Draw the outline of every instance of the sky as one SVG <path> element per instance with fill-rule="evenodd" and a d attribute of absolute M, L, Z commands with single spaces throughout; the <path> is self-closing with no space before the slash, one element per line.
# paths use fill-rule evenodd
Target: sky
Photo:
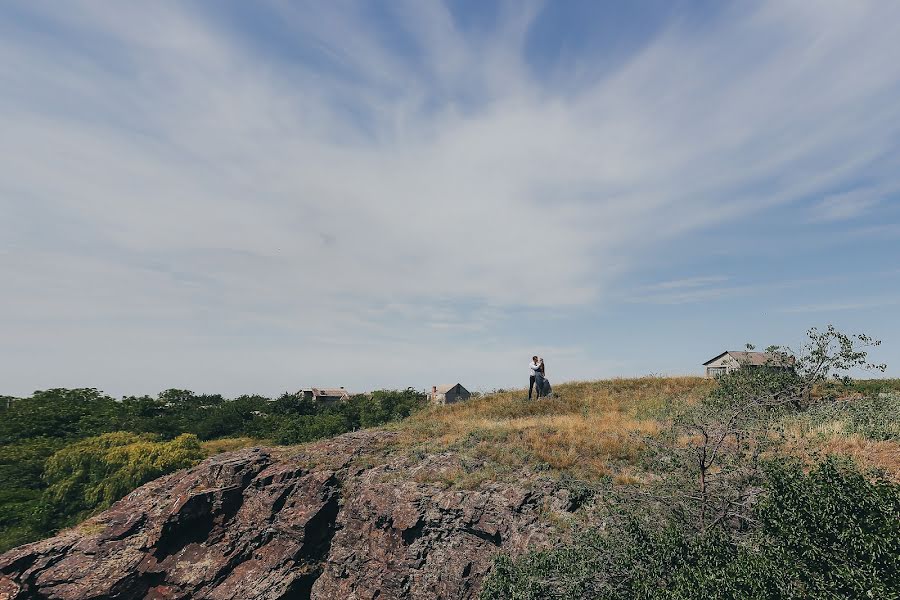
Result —
<path fill-rule="evenodd" d="M 809 327 L 830 325 L 883 340 L 870 358 L 888 364 L 887 376 L 900 377 L 900 3 L 891 0 L 546 2 L 375 0 L 364 2 L 58 2 L 13 0 L 0 7 L 0 394 L 20 395 L 55 387 L 96 387 L 118 397 L 180 387 L 206 393 L 273 395 L 309 386 L 344 386 L 353 391 L 461 382 L 473 391 L 525 386 L 530 356 L 543 355 L 552 382 L 623 376 L 701 374 L 702 363 L 725 349 L 801 343 Z"/>

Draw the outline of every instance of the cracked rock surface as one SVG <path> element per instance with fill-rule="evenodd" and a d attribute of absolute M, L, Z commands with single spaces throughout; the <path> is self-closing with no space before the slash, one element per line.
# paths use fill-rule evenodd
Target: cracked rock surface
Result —
<path fill-rule="evenodd" d="M 352 433 L 306 447 L 304 456 L 290 456 L 278 450 L 255 448 L 215 456 L 188 470 L 177 472 L 142 486 L 99 515 L 52 538 L 17 548 L 0 556 L 0 600 L 45 599 L 208 599 L 225 600 L 276 599 L 475 598 L 496 552 L 518 552 L 548 543 L 551 533 L 541 514 L 567 510 L 567 494 L 546 483 L 488 484 L 475 491 L 454 490 L 416 481 L 411 474 L 425 468 L 437 471 L 460 468 L 459 459 L 450 453 L 414 460 L 404 456 L 386 457 L 382 465 L 362 466 L 356 458 L 367 455 L 394 435 L 388 431 Z"/>

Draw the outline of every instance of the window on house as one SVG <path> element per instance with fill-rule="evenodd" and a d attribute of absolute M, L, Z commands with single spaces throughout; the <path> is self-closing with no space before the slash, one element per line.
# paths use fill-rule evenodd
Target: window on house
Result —
<path fill-rule="evenodd" d="M 726 374 L 726 367 L 708 367 L 708 375 L 712 377 L 717 377 Z"/>

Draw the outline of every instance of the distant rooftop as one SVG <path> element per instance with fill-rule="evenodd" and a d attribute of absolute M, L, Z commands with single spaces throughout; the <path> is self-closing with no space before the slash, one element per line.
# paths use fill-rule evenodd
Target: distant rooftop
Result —
<path fill-rule="evenodd" d="M 727 354 L 742 364 L 746 364 L 754 366 L 763 366 L 767 365 L 782 366 L 790 366 L 795 364 L 796 358 L 777 353 L 746 351 L 725 351 L 702 364 L 705 366 Z"/>

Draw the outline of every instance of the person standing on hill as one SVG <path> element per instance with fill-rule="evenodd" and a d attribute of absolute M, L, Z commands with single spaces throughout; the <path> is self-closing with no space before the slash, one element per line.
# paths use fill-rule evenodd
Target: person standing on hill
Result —
<path fill-rule="evenodd" d="M 547 395 L 546 388 L 548 384 L 545 374 L 545 366 L 543 358 L 539 358 L 539 367 L 535 373 L 535 386 L 537 399 L 539 399 Z"/>
<path fill-rule="evenodd" d="M 530 372 L 530 378 L 528 394 L 528 399 L 532 400 L 532 389 L 535 388 L 536 377 L 542 374 L 543 365 L 538 356 L 534 355 L 529 366 Z M 536 390 L 538 398 L 540 396 L 540 386 Z"/>

